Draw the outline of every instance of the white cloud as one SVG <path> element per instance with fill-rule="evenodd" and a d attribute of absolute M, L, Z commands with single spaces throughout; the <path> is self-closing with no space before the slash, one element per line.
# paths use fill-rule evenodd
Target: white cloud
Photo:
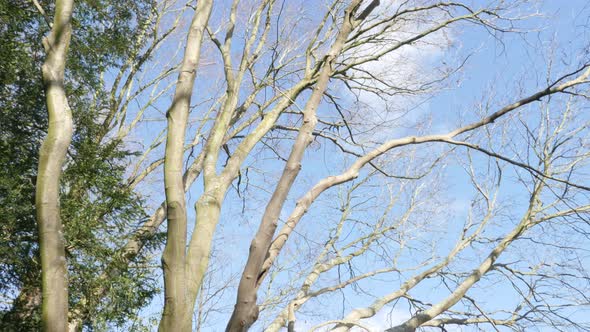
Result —
<path fill-rule="evenodd" d="M 451 30 L 442 29 L 423 38 L 418 42 L 403 46 L 382 56 L 379 60 L 368 62 L 359 66 L 360 70 L 352 71 L 348 74 L 357 77 L 357 82 L 368 86 L 380 88 L 385 91 L 396 92 L 392 87 L 399 88 L 397 95 L 389 95 L 385 93 L 374 93 L 362 90 L 358 91 L 356 106 L 358 110 L 353 112 L 354 116 L 351 122 L 359 126 L 359 131 L 366 131 L 366 134 L 360 134 L 359 140 L 365 143 L 369 141 L 381 141 L 405 134 L 404 128 L 410 127 L 414 128 L 415 123 L 422 121 L 428 106 L 424 101 L 422 96 L 413 97 L 408 94 L 399 93 L 403 90 L 418 90 L 424 84 L 436 79 L 441 75 L 434 69 L 447 66 L 438 61 L 453 43 Z M 367 43 L 355 48 L 343 56 L 348 62 L 353 58 L 360 58 L 375 55 L 431 27 L 437 21 L 437 17 L 429 17 L 426 21 L 424 11 L 414 14 L 406 14 L 402 20 L 380 36 L 377 42 Z M 398 0 L 386 0 L 374 12 L 380 19 L 390 15 L 398 10 L 402 2 Z M 370 73 L 375 78 L 371 78 L 366 73 Z M 372 30 L 378 32 L 380 27 Z M 351 97 L 350 102 L 356 102 Z M 407 9 L 407 4 L 402 7 Z"/>

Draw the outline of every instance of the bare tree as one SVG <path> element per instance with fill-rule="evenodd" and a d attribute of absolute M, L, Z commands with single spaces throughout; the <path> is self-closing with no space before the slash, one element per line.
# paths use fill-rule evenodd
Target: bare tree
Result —
<path fill-rule="evenodd" d="M 184 260 L 187 292 L 186 309 L 191 310 L 194 306 L 206 271 L 215 230 L 219 222 L 224 199 L 235 178 L 240 179 L 242 166 L 257 145 L 266 142 L 266 136 L 274 132 L 297 132 L 283 175 L 269 201 L 258 232 L 251 245 L 249 259 L 243 273 L 234 312 L 228 324 L 227 330 L 247 330 L 258 318 L 257 292 L 292 231 L 316 198 L 327 189 L 355 179 L 363 167 L 368 166 L 383 172 L 375 163 L 376 159 L 394 149 L 426 143 L 441 142 L 457 146 L 471 146 L 469 142 L 455 140 L 491 124 L 523 106 L 550 95 L 570 90 L 587 81 L 584 67 L 551 83 L 548 87 L 521 99 L 480 120 L 444 134 L 415 136 L 387 141 L 364 153 L 351 152 L 354 146 L 371 147 L 356 144 L 351 132 L 348 138 L 341 138 L 316 129 L 317 123 L 346 128 L 350 132 L 350 118 L 342 117 L 342 123 L 318 120 L 315 112 L 324 97 L 340 108 L 337 98 L 326 90 L 330 78 L 341 81 L 352 91 L 366 91 L 376 94 L 401 94 L 412 95 L 430 92 L 435 82 L 451 75 L 452 71 L 441 72 L 441 77 L 402 88 L 376 76 L 366 66 L 402 48 L 422 40 L 455 23 L 464 21 L 477 24 L 493 31 L 506 30 L 494 21 L 505 8 L 498 6 L 475 10 L 461 4 L 431 4 L 408 7 L 404 4 L 391 14 L 364 22 L 378 6 L 377 1 L 368 3 L 354 2 L 344 9 L 339 2 L 334 2 L 308 43 L 302 63 L 297 62 L 299 49 L 284 49 L 285 55 L 278 55 L 278 36 L 269 51 L 265 50 L 266 41 L 272 30 L 271 16 L 276 9 L 274 1 L 263 1 L 253 11 L 248 21 L 252 27 L 246 30 L 238 66 L 233 65 L 232 45 L 239 22 L 240 2 L 234 1 L 229 11 L 229 23 L 222 25 L 226 32 L 223 40 L 216 37 L 221 33 L 208 26 L 207 32 L 223 63 L 222 92 L 205 114 L 213 114 L 212 123 L 203 125 L 205 141 L 201 152 L 189 163 L 184 176 L 184 191 L 189 190 L 190 184 L 202 175 L 203 192 L 196 201 L 196 221 Z M 303 153 L 314 137 L 325 139 L 357 159 L 345 173 L 323 179 L 301 199 L 283 229 L 274 235 L 282 207 L 298 174 Z M 125 251 L 130 257 L 141 248 L 142 238 L 154 232 L 165 217 L 163 204 L 141 231 L 142 235 L 132 240 Z M 419 28 L 414 34 L 404 34 L 391 45 L 382 43 L 408 19 L 419 20 Z M 299 96 L 309 88 L 313 89 L 306 104 L 299 112 L 291 110 Z M 277 121 L 290 118 L 303 119 L 300 126 L 281 125 Z M 535 169 L 499 155 L 492 156 L 531 171 Z M 260 93 L 267 93 L 270 87 L 274 95 L 260 102 Z M 224 152 L 228 156 L 219 170 L 220 156 Z M 444 264 L 422 276 L 427 277 L 443 268 Z M 458 248 L 463 248 L 471 242 L 466 240 L 457 244 Z M 417 19 L 422 15 L 432 15 L 433 20 Z M 262 75 L 256 74 L 257 65 L 263 65 Z M 343 10 L 342 20 L 332 13 Z M 295 52 L 292 59 L 285 58 L 289 52 Z M 245 85 L 244 77 L 249 77 L 252 82 Z M 239 104 L 240 95 L 246 93 L 243 102 Z M 567 79 L 583 71 L 583 76 Z M 292 304 L 288 310 L 297 311 Z M 513 19 L 505 19 L 509 26 Z M 176 240 L 186 239 L 181 234 Z M 185 251 L 178 249 L 181 257 Z M 281 71 L 285 76 L 279 79 Z M 324 56 L 316 56 L 323 51 Z M 263 58 L 267 63 L 260 63 Z"/>
<path fill-rule="evenodd" d="M 532 270 L 499 261 L 500 255 L 516 245 L 531 232 L 556 219 L 584 219 L 587 186 L 580 179 L 587 152 L 587 143 L 572 144 L 584 134 L 565 124 L 572 121 L 570 105 L 557 113 L 565 115 L 555 128 L 548 124 L 556 119 L 545 112 L 538 139 L 527 118 L 520 118 L 540 101 L 561 107 L 563 95 L 571 96 L 571 104 L 587 98 L 590 69 L 585 59 L 572 61 L 558 78 L 550 72 L 545 82 L 516 92 L 497 108 L 482 106 L 479 112 L 468 112 L 456 126 L 438 128 L 412 113 L 459 74 L 472 54 L 430 64 L 412 64 L 412 57 L 430 48 L 450 49 L 446 34 L 458 27 L 477 27 L 502 44 L 502 34 L 522 33 L 517 24 L 527 19 L 519 1 L 494 1 L 476 6 L 452 2 L 417 1 L 337 0 L 316 6 L 275 0 L 183 3 L 162 0 L 160 12 L 153 12 L 154 32 L 144 32 L 134 43 L 138 53 L 113 74 L 110 105 L 104 112 L 102 140 L 122 140 L 131 146 L 138 142 L 142 153 L 130 161 L 126 186 L 150 199 L 154 209 L 120 244 L 118 254 L 100 275 L 103 281 L 130 267 L 167 219 L 162 265 L 164 276 L 164 309 L 159 329 L 165 331 L 204 329 L 212 314 L 206 310 L 214 298 L 234 311 L 219 313 L 227 320 L 226 331 L 244 331 L 264 325 L 267 331 L 295 330 L 310 306 L 342 296 L 342 312 L 312 313 L 326 321 L 314 327 L 342 331 L 366 327 L 367 320 L 388 309 L 402 307 L 410 313 L 403 322 L 389 325 L 392 331 L 414 331 L 419 328 L 482 324 L 517 329 L 540 320 L 566 329 L 580 324 L 565 325 L 567 305 L 532 305 L 531 299 L 546 296 L 534 288 L 549 280 L 569 286 L 559 273 L 584 274 L 584 267 L 561 264 L 548 274 L 542 261 Z M 430 217 L 448 212 L 438 192 L 445 184 L 440 173 L 454 156 L 461 162 L 475 192 L 468 215 L 458 229 L 441 230 Z M 487 309 L 469 293 L 482 279 L 500 273 L 522 295 L 514 309 Z M 510 231 L 495 224 L 504 216 L 497 197 L 503 190 L 502 174 L 514 172 L 527 191 L 527 207 Z M 209 265 L 214 246 L 231 245 L 220 231 L 229 222 L 240 235 L 237 242 L 251 244 L 232 263 Z M 70 310 L 71 330 L 79 330 L 101 298 L 112 291 L 98 284 Z M 303 219 L 312 217 L 318 225 L 314 239 L 302 235 Z M 416 290 L 431 286 L 438 281 L 436 299 L 414 296 Z M 381 279 L 387 279 L 386 291 L 364 290 L 361 286 Z M 319 146 L 328 151 L 327 171 L 318 166 Z M 211 280 L 218 269 L 229 269 L 227 280 Z M 438 247 L 423 238 L 430 236 L 449 241 Z M 363 209 L 358 197 L 376 201 L 372 207 Z M 315 220 L 323 209 L 331 209 L 323 224 Z M 189 220 L 188 202 L 194 202 L 194 223 Z M 345 294 L 359 295 L 355 305 L 348 304 Z M 182 22 L 193 9 L 191 24 L 185 28 Z M 342 194 L 339 206 L 332 200 L 334 192 Z M 235 299 L 229 299 L 231 287 L 236 287 Z M 184 55 L 178 55 L 185 39 Z M 485 163 L 488 172 L 477 171 Z M 486 162 L 471 160 L 484 157 Z"/>
<path fill-rule="evenodd" d="M 531 166 L 512 160 L 469 143 L 454 141 L 452 137 L 481 127 L 491 123 L 496 119 L 528 103 L 538 100 L 539 95 L 551 94 L 580 84 L 587 83 L 590 75 L 590 70 L 584 66 L 582 74 L 562 84 L 552 83 L 550 87 L 510 105 L 477 122 L 455 130 L 439 137 L 435 136 L 411 137 L 388 142 L 362 157 L 358 159 L 348 171 L 338 176 L 327 178 L 321 181 L 311 190 L 304 197 L 297 206 L 297 211 L 292 214 L 285 226 L 283 231 L 279 231 L 275 241 L 275 250 L 279 251 L 303 214 L 320 193 L 331 186 L 354 179 L 360 167 L 376 156 L 398 146 L 408 144 L 421 144 L 427 142 L 447 142 L 472 148 L 531 172 L 536 177 L 539 188 L 535 186 L 532 190 L 531 203 L 521 222 L 516 225 L 513 231 L 506 235 L 490 253 L 486 259 L 464 280 L 448 298 L 419 313 L 402 325 L 391 330 L 413 331 L 447 310 L 461 299 L 465 294 L 484 274 L 490 270 L 500 254 L 516 239 L 526 230 L 537 223 L 531 217 L 539 213 L 532 204 L 539 202 L 540 191 L 547 181 L 552 180 L 585 190 L 585 187 L 555 177 L 552 172 L 542 172 Z M 446 258 L 431 268 L 411 278 L 397 291 L 376 300 L 374 304 L 369 307 L 355 309 L 348 314 L 334 330 L 341 331 L 348 330 L 359 323 L 360 319 L 371 317 L 389 303 L 407 295 L 407 292 L 423 280 L 427 279 L 447 266 L 454 256 L 472 242 L 486 223 L 482 222 L 477 230 L 469 236 L 463 234 L 460 241 Z M 568 214 L 584 212 L 588 206 L 573 207 L 563 213 Z M 471 323 L 482 323 L 481 318 Z M 492 200 L 488 195 L 484 195 L 487 201 Z M 437 324 L 446 324 L 443 320 Z M 464 227 L 465 232 L 471 227 Z M 550 150 L 546 146 L 543 150 Z M 453 324 L 452 320 L 446 323 Z M 545 157 L 552 159 L 551 155 Z M 492 205 L 488 203 L 490 210 Z M 483 219 L 489 219 L 488 215 Z M 550 163 L 544 166 L 549 167 Z"/>
<path fill-rule="evenodd" d="M 484 258 L 470 273 L 441 272 L 450 262 L 449 257 L 457 255 L 455 249 L 447 258 L 431 268 L 408 279 L 399 290 L 377 299 L 369 307 L 352 309 L 332 331 L 347 331 L 365 318 L 373 316 L 386 305 L 404 297 L 419 308 L 409 319 L 386 331 L 413 331 L 422 326 L 443 327 L 447 325 L 473 325 L 488 324 L 498 331 L 498 326 L 503 326 L 518 330 L 525 327 L 528 322 L 548 324 L 558 329 L 584 330 L 587 326 L 567 319 L 558 313 L 565 308 L 563 302 L 554 302 L 543 294 L 540 285 L 535 285 L 535 281 L 526 284 L 530 287 L 527 292 L 520 293 L 522 300 L 514 310 L 499 312 L 486 311 L 477 305 L 477 299 L 466 294 L 479 281 L 489 273 L 495 271 L 506 271 L 524 282 L 527 274 L 532 280 L 548 278 L 561 283 L 568 279 L 585 278 L 573 269 L 568 272 L 554 273 L 541 272 L 544 262 L 537 266 L 529 266 L 527 272 L 518 270 L 518 262 L 498 263 L 499 257 L 519 239 L 528 240 L 532 227 L 542 227 L 543 223 L 550 223 L 557 218 L 577 218 L 588 210 L 588 204 L 575 205 L 574 201 L 548 187 L 550 182 L 557 181 L 552 177 L 557 176 L 567 169 L 571 170 L 571 162 L 577 163 L 585 158 L 585 153 L 579 155 L 575 153 L 574 161 L 559 160 L 565 157 L 559 146 L 578 134 L 580 127 L 569 131 L 567 123 L 573 119 L 569 104 L 562 115 L 556 119 L 546 112 L 536 133 L 527 128 L 531 135 L 538 135 L 538 141 L 531 146 L 539 160 L 535 163 L 541 167 L 542 171 L 532 171 L 532 180 L 524 182 L 530 192 L 529 203 L 520 220 L 515 223 L 514 228 L 501 237 L 494 239 L 487 239 L 479 234 L 483 228 L 483 223 L 472 233 L 471 242 L 476 236 L 481 237 L 478 241 L 484 241 L 495 244 Z M 444 280 L 450 294 L 442 300 L 431 304 L 409 296 L 408 291 L 436 273 Z M 461 301 L 471 304 L 475 313 L 455 311 L 449 309 Z M 478 185 L 478 189 L 488 202 L 496 199 Z M 586 82 L 588 74 L 587 70 L 578 80 Z M 481 148 L 474 148 L 478 151 L 487 151 Z M 538 301 L 544 304 L 533 305 Z M 471 167 L 472 176 L 476 175 Z M 444 318 L 436 318 L 443 314 Z M 563 184 L 567 187 L 573 184 Z M 549 197 L 543 194 L 549 192 Z"/>
<path fill-rule="evenodd" d="M 227 326 L 227 331 L 238 331 L 247 330 L 258 317 L 258 310 L 256 302 L 256 294 L 260 281 L 259 277 L 262 273 L 263 264 L 271 243 L 277 224 L 280 212 L 296 177 L 301 169 L 301 162 L 305 150 L 313 139 L 312 133 L 317 123 L 316 111 L 326 90 L 330 74 L 333 69 L 333 64 L 353 29 L 364 19 L 379 2 L 374 0 L 366 11 L 356 17 L 356 9 L 360 6 L 360 1 L 353 1 L 346 10 L 337 36 L 325 58 L 319 70 L 318 78 L 312 94 L 303 110 L 303 123 L 299 130 L 283 172 L 267 206 L 258 231 L 251 244 L 248 258 L 238 290 L 235 310 Z"/>

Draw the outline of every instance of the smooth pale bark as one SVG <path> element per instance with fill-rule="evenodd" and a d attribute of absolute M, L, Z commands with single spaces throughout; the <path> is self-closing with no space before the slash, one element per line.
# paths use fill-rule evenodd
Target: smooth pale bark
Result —
<path fill-rule="evenodd" d="M 196 225 L 189 245 L 186 270 L 189 303 L 188 308 L 193 308 L 207 268 L 215 229 L 219 221 L 220 212 L 224 197 L 233 180 L 237 177 L 240 167 L 250 152 L 263 136 L 270 131 L 280 114 L 291 105 L 296 98 L 305 88 L 309 84 L 309 80 L 303 80 L 290 89 L 272 111 L 266 114 L 261 122 L 254 131 L 247 135 L 235 150 L 221 174 L 215 175 L 215 168 L 209 168 L 207 174 L 203 174 L 205 185 L 205 192 L 199 199 L 195 205 L 196 217 Z"/>
<path fill-rule="evenodd" d="M 259 125 L 245 137 L 228 160 L 226 166 L 219 175 L 216 169 L 219 153 L 222 146 L 229 139 L 225 132 L 236 122 L 235 112 L 239 94 L 240 85 L 247 70 L 261 50 L 260 45 L 264 45 L 269 26 L 268 20 L 263 35 L 259 45 L 252 54 L 250 52 L 258 33 L 258 27 L 261 20 L 261 14 L 266 7 L 270 8 L 274 2 L 268 0 L 262 2 L 254 16 L 254 31 L 244 46 L 242 57 L 237 72 L 232 69 L 232 58 L 230 53 L 238 2 L 234 0 L 230 16 L 230 26 L 223 45 L 218 39 L 213 39 L 222 54 L 224 64 L 227 87 L 225 99 L 211 132 L 204 150 L 203 172 L 204 192 L 195 204 L 196 219 L 193 234 L 188 248 L 186 266 L 188 297 L 188 310 L 192 310 L 203 281 L 208 265 L 214 233 L 219 220 L 222 203 L 226 193 L 232 182 L 238 175 L 242 164 L 250 152 L 263 136 L 271 130 L 279 116 L 288 108 L 302 91 L 310 84 L 310 80 L 304 79 L 285 92 L 283 96 L 271 112 L 265 114 Z M 247 109 L 254 101 L 255 95 L 251 95 L 240 109 Z"/>
<path fill-rule="evenodd" d="M 150 217 L 134 234 L 120 250 L 100 277 L 101 280 L 117 277 L 121 272 L 121 267 L 130 263 L 143 248 L 147 240 L 151 238 L 157 231 L 161 225 L 166 219 L 166 202 L 162 202 Z M 88 314 L 84 310 L 88 307 L 88 302 L 104 297 L 110 290 L 101 284 L 92 291 L 92 299 L 85 298 L 81 299 L 74 308 L 70 310 L 70 331 L 78 331 L 82 323 L 83 316 Z M 203 167 L 204 155 L 202 151 L 196 158 L 185 172 L 183 177 L 184 181 L 184 191 L 186 193 L 193 183 L 200 175 Z M 243 123 L 224 139 L 223 144 L 225 144 L 245 127 Z M 247 108 L 253 100 L 253 97 L 242 106 Z M 186 280 L 192 280 L 188 276 Z M 189 287 L 189 294 L 191 293 Z"/>
<path fill-rule="evenodd" d="M 193 236 L 190 242 L 186 270 L 187 268 L 188 306 L 188 310 L 193 310 L 199 290 L 200 290 L 204 277 L 208 267 L 210 253 L 215 230 L 220 217 L 221 207 L 224 198 L 225 190 L 214 189 L 202 195 L 195 205 L 196 219 L 196 223 Z M 213 187 L 218 189 L 218 185 L 214 182 Z"/>
<path fill-rule="evenodd" d="M 40 251 L 42 271 L 42 322 L 44 331 L 66 331 L 67 327 L 68 311 L 68 291 L 67 270 L 65 254 L 63 229 L 60 218 L 59 197 L 59 183 L 63 164 L 73 133 L 72 117 L 64 86 L 64 74 L 67 54 L 72 33 L 71 22 L 73 6 L 73 0 L 56 0 L 55 16 L 52 29 L 48 37 L 44 39 L 43 43 L 47 56 L 42 67 L 42 73 L 48 113 L 48 133 L 41 147 L 40 152 L 38 174 L 36 186 L 36 210 L 39 233 Z"/>
<path fill-rule="evenodd" d="M 233 68 L 231 52 L 234 31 L 239 1 L 234 0 L 231 7 L 228 31 L 223 44 L 214 37 L 212 37 L 222 56 L 227 87 L 223 103 L 216 117 L 215 122 L 211 130 L 204 149 L 203 174 L 204 192 L 195 205 L 196 219 L 195 226 L 188 250 L 185 268 L 187 276 L 187 305 L 186 309 L 188 314 L 192 313 L 208 266 L 210 251 L 215 229 L 219 220 L 222 201 L 229 186 L 240 169 L 238 169 L 232 178 L 218 176 L 216 168 L 219 154 L 223 145 L 227 138 L 227 132 L 230 127 L 237 120 L 234 116 L 238 103 L 240 86 L 249 64 L 250 50 L 256 39 L 262 11 L 267 6 L 269 1 L 265 1 L 259 6 L 255 15 L 253 32 L 247 40 L 244 46 L 240 63 L 236 72 Z M 250 96 L 243 105 L 250 105 L 254 100 L 254 96 Z"/>
<path fill-rule="evenodd" d="M 119 253 L 112 261 L 100 277 L 102 279 L 109 278 L 119 275 L 121 267 L 127 264 L 141 251 L 147 240 L 154 235 L 167 216 L 166 202 L 163 202 L 142 227 L 138 229 L 127 243 L 120 249 Z M 87 305 L 104 296 L 109 290 L 99 284 L 92 293 L 91 299 L 82 299 L 70 313 L 78 322 L 89 313 L 85 312 L 87 307 L 93 308 L 93 304 Z M 206 151 L 202 151 L 184 174 L 184 192 L 188 191 L 193 182 L 199 177 L 204 166 Z M 243 53 L 244 55 L 237 78 L 229 77 L 232 87 L 237 85 L 233 82 L 241 82 L 241 77 L 246 72 L 247 66 L 251 65 L 248 51 L 255 39 L 256 34 L 253 34 L 247 44 Z M 256 94 L 251 94 L 235 111 L 227 126 L 218 132 L 225 132 L 234 125 L 239 118 L 235 113 L 249 108 L 255 100 Z M 187 257 L 185 269 L 187 285 L 195 284 L 200 282 L 189 282 L 193 280 L 201 280 L 198 273 L 190 273 L 192 267 L 205 265 L 197 257 L 195 264 L 189 264 Z M 223 137 L 220 146 L 225 144 L 258 118 L 258 114 L 240 124 L 230 134 Z M 227 98 L 231 95 L 237 95 L 237 90 L 230 88 L 226 94 L 223 110 L 228 110 L 232 108 L 236 108 L 237 98 Z M 135 178 L 129 182 L 131 187 L 137 184 L 137 180 L 150 172 L 141 173 L 140 178 Z M 161 164 L 159 160 L 148 166 L 154 168 Z M 233 75 L 233 70 L 230 70 L 231 66 L 226 66 L 226 73 Z M 187 311 L 191 311 L 193 301 L 188 301 Z M 198 291 L 191 291 L 191 287 L 188 288 L 189 299 L 194 298 L 189 295 Z M 268 4 L 269 0 L 266 0 L 261 6 L 262 10 Z M 255 50 L 256 54 L 261 51 L 260 46 Z M 234 177 L 238 174 L 239 168 L 234 173 Z M 195 236 L 198 241 L 202 236 Z M 215 140 L 207 139 L 207 143 Z M 231 59 L 225 55 L 224 59 Z M 260 45 L 265 44 L 263 39 Z M 268 106 L 273 102 L 269 101 Z"/>
<path fill-rule="evenodd" d="M 167 210 L 167 237 L 166 244 L 162 258 L 162 265 L 164 273 L 164 286 L 165 298 L 164 311 L 159 327 L 159 331 L 190 331 L 192 327 L 191 315 L 187 312 L 186 281 L 185 267 L 186 259 L 187 225 L 186 205 L 183 178 L 183 159 L 185 135 L 191 98 L 199 60 L 203 36 L 206 27 L 211 13 L 212 1 L 199 1 L 189 31 L 183 60 L 180 71 L 172 104 L 167 114 L 168 124 L 164 169 L 164 176 Z"/>
<path fill-rule="evenodd" d="M 295 311 L 294 304 L 290 304 L 288 308 L 288 318 L 287 331 L 290 332 L 295 332 L 295 319 L 296 321 L 295 315 Z"/>
<path fill-rule="evenodd" d="M 234 310 L 225 331 L 235 332 L 240 331 L 247 331 L 253 323 L 257 320 L 259 311 L 256 301 L 259 284 L 258 280 L 275 232 L 282 207 L 301 168 L 301 162 L 306 149 L 313 139 L 313 131 L 317 123 L 316 111 L 321 101 L 333 70 L 332 66 L 334 61 L 341 52 L 351 31 L 355 28 L 355 21 L 354 14 L 362 0 L 356 0 L 346 9 L 343 21 L 338 34 L 328 53 L 323 60 L 318 79 L 313 91 L 303 111 L 303 123 L 300 128 L 281 176 L 270 200 L 267 205 L 258 230 L 250 246 L 248 259 L 239 284 L 237 298 Z"/>

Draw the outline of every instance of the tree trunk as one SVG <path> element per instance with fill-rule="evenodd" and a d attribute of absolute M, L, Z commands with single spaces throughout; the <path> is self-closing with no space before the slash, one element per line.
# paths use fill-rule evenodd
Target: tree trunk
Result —
<path fill-rule="evenodd" d="M 354 0 L 345 11 L 343 23 L 337 36 L 328 53 L 323 60 L 316 85 L 303 111 L 303 123 L 299 131 L 280 179 L 266 208 L 259 228 L 250 246 L 248 259 L 239 284 L 236 302 L 234 310 L 226 328 L 227 332 L 247 331 L 257 319 L 259 310 L 256 303 L 258 286 L 260 287 L 263 264 L 270 248 L 282 207 L 301 168 L 301 162 L 306 149 L 313 139 L 312 134 L 317 122 L 316 111 L 326 90 L 333 68 L 333 63 L 342 50 L 350 33 L 354 28 L 356 22 L 354 16 L 355 12 L 362 0 Z"/>
<path fill-rule="evenodd" d="M 223 195 L 215 190 L 203 194 L 195 205 L 196 219 L 196 224 L 194 230 L 194 234 L 188 249 L 188 263 L 186 267 L 188 277 L 187 294 L 188 292 L 187 311 L 192 312 L 208 266 L 210 253 L 215 230 L 220 217 L 220 210 L 223 199 Z M 198 236 L 198 240 L 195 236 Z"/>
<path fill-rule="evenodd" d="M 187 225 L 186 205 L 183 178 L 183 160 L 185 136 L 191 98 L 198 64 L 199 60 L 203 34 L 208 22 L 212 6 L 212 1 L 199 1 L 189 30 L 185 52 L 178 79 L 172 105 L 167 113 L 168 123 L 164 170 L 164 175 L 167 209 L 167 235 L 166 244 L 162 258 L 162 266 L 164 274 L 164 286 L 165 298 L 164 311 L 159 327 L 159 331 L 190 331 L 192 323 L 190 312 L 187 308 L 187 296 L 185 267 L 186 259 Z"/>
<path fill-rule="evenodd" d="M 72 137 L 73 127 L 71 111 L 67 99 L 64 87 L 64 76 L 66 57 L 71 37 L 71 19 L 73 7 L 73 0 L 57 0 L 53 25 L 52 29 L 48 37 L 44 39 L 43 43 L 47 56 L 42 67 L 42 73 L 49 119 L 48 133 L 41 147 L 36 188 L 36 209 L 39 231 L 40 251 L 42 271 L 42 323 L 44 331 L 67 331 L 68 298 L 67 269 L 65 255 L 63 229 L 60 218 L 59 197 L 59 181 L 64 160 Z"/>

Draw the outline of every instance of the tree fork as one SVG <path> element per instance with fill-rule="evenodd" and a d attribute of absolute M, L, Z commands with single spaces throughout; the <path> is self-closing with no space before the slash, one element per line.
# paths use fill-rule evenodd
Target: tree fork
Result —
<path fill-rule="evenodd" d="M 269 251 L 276 228 L 281 209 L 301 168 L 301 162 L 306 149 L 313 139 L 312 133 L 317 123 L 316 111 L 326 90 L 329 79 L 333 71 L 332 65 L 336 58 L 341 52 L 349 35 L 360 21 L 353 16 L 363 0 L 354 0 L 344 12 L 344 19 L 339 32 L 329 51 L 326 55 L 319 71 L 319 77 L 311 95 L 303 111 L 303 123 L 299 131 L 280 179 L 266 208 L 258 230 L 251 244 L 248 259 L 239 284 L 236 302 L 234 310 L 226 328 L 226 332 L 234 332 L 247 331 L 258 318 L 257 291 L 260 284 L 260 279 L 264 274 L 263 265 Z M 377 6 L 378 1 L 373 1 L 361 15 L 363 19 Z"/>
<path fill-rule="evenodd" d="M 203 35 L 209 19 L 212 7 L 212 0 L 198 2 L 187 38 L 187 42 L 172 104 L 167 113 L 168 124 L 164 168 L 164 176 L 167 210 L 167 233 L 166 244 L 162 257 L 162 267 L 164 274 L 164 283 L 165 299 L 163 315 L 159 327 L 159 331 L 191 331 L 192 325 L 191 315 L 187 308 L 187 292 L 185 268 L 186 258 L 187 228 L 187 219 L 183 175 L 183 161 L 185 136 L 191 97 L 199 61 Z"/>

